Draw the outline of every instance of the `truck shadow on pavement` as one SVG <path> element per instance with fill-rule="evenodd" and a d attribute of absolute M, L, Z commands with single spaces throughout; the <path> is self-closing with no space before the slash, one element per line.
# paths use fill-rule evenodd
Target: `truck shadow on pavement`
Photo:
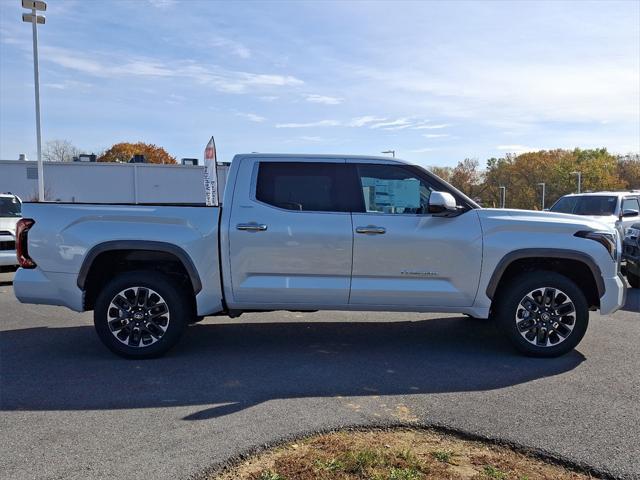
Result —
<path fill-rule="evenodd" d="M 491 390 L 564 373 L 577 367 L 585 358 L 578 351 L 553 359 L 533 359 L 518 355 L 488 321 L 452 317 L 413 322 L 358 323 L 352 322 L 330 323 L 311 322 L 279 323 L 198 324 L 190 327 L 179 345 L 164 358 L 144 361 L 124 360 L 108 352 L 97 339 L 92 326 L 61 328 L 34 328 L 0 332 L 1 372 L 0 410 L 96 410 L 207 405 L 205 410 L 187 416 L 184 420 L 204 420 L 231 414 L 272 399 L 287 398 L 419 394 Z"/>

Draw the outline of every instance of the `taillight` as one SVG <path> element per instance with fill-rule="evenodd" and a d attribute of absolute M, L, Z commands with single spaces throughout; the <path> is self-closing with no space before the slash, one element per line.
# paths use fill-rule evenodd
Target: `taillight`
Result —
<path fill-rule="evenodd" d="M 32 269 L 36 267 L 36 263 L 29 257 L 28 250 L 28 232 L 35 222 L 35 220 L 27 218 L 23 218 L 18 221 L 16 228 L 16 252 L 19 265 L 23 268 L 28 269 Z"/>

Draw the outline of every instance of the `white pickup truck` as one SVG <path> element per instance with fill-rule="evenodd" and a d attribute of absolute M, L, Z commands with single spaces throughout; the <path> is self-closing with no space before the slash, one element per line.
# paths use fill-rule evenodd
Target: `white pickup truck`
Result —
<path fill-rule="evenodd" d="M 615 229 L 580 216 L 542 212 L 482 208 L 455 188 L 419 167 L 386 158 L 318 155 L 242 154 L 233 159 L 221 207 L 162 205 L 125 205 L 26 203 L 17 230 L 17 252 L 21 266 L 14 280 L 14 292 L 21 302 L 66 306 L 75 311 L 93 310 L 96 332 L 107 347 L 121 356 L 137 358 L 160 356 L 174 346 L 187 326 L 210 314 L 236 316 L 249 311 L 293 310 L 298 311 L 336 310 L 439 312 L 463 313 L 478 318 L 493 318 L 519 351 L 546 358 L 566 353 L 578 344 L 586 332 L 590 309 L 609 315 L 624 304 L 625 288 L 620 272 L 621 241 Z"/>

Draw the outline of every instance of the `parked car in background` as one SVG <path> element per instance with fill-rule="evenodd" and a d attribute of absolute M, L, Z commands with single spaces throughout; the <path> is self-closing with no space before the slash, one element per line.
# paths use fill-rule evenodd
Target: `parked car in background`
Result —
<path fill-rule="evenodd" d="M 636 288 L 640 288 L 640 223 L 636 223 L 627 229 L 623 244 L 623 259 L 626 261 L 625 272 L 627 279 L 631 287 Z"/>
<path fill-rule="evenodd" d="M 18 265 L 15 248 L 16 243 L 15 239 L 17 221 L 21 218 L 21 209 L 22 203 L 18 196 L 8 193 L 4 193 L 0 195 L 0 271 L 15 269 Z"/>
<path fill-rule="evenodd" d="M 458 190 L 424 169 L 389 158 L 318 155 L 249 154 L 236 156 L 232 162 L 222 207 L 163 205 L 84 205 L 27 202 L 17 229 L 20 265 L 14 280 L 14 294 L 23 303 L 63 305 L 77 311 L 93 310 L 96 332 L 106 346 L 119 355 L 136 358 L 153 357 L 167 352 L 178 340 L 188 325 L 207 315 L 239 316 L 242 312 L 282 310 L 301 311 L 330 310 L 440 312 L 468 314 L 477 318 L 493 317 L 514 346 L 530 356 L 551 357 L 570 352 L 586 333 L 591 309 L 607 315 L 625 305 L 625 282 L 620 273 L 621 239 L 616 230 L 588 218 L 544 212 L 482 208 Z"/>
<path fill-rule="evenodd" d="M 588 217 L 616 228 L 623 237 L 627 228 L 640 220 L 640 191 L 630 191 L 626 192 L 602 192 L 575 194 L 566 195 L 557 200 L 549 210 L 553 212 L 574 214 Z"/>

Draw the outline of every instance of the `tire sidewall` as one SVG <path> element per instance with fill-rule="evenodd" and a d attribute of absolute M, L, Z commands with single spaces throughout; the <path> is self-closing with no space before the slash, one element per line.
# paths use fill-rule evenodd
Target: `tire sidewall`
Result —
<path fill-rule="evenodd" d="M 518 350 L 528 355 L 538 357 L 555 357 L 568 353 L 576 347 L 585 335 L 588 326 L 589 316 L 588 304 L 584 295 L 580 289 L 572 280 L 558 273 L 549 271 L 541 271 L 521 275 L 511 280 L 509 284 L 498 293 L 498 299 L 496 311 L 498 323 L 501 330 Z M 568 295 L 575 307 L 576 316 L 574 328 L 568 338 L 557 345 L 548 347 L 541 347 L 531 344 L 521 335 L 516 326 L 515 317 L 517 307 L 526 294 L 538 288 L 551 287 L 561 290 Z"/>
<path fill-rule="evenodd" d="M 102 342 L 113 352 L 126 358 L 153 358 L 163 355 L 176 344 L 184 332 L 193 309 L 187 300 L 188 294 L 169 277 L 161 273 L 153 271 L 137 271 L 120 274 L 105 285 L 97 297 L 94 309 L 94 325 L 97 333 Z M 133 287 L 146 287 L 156 291 L 165 301 L 169 310 L 170 318 L 168 328 L 162 337 L 154 343 L 146 347 L 130 347 L 120 342 L 110 331 L 107 320 L 108 309 L 112 299 L 121 291 Z"/>

